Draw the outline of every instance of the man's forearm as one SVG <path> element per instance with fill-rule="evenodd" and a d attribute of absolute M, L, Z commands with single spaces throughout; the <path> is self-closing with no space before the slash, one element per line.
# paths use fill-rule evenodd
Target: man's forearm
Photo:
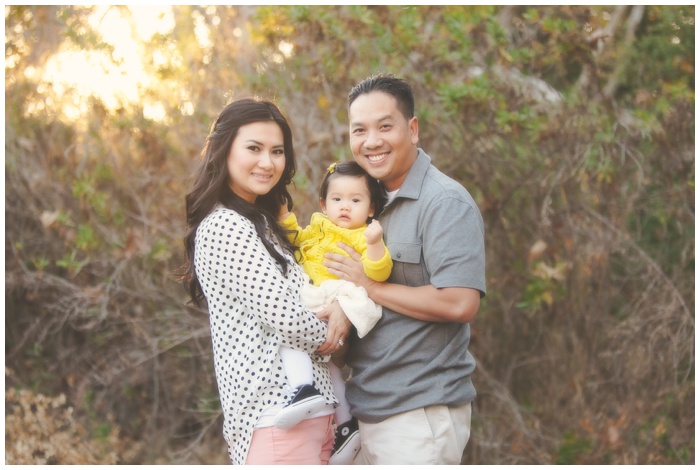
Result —
<path fill-rule="evenodd" d="M 431 285 L 416 287 L 412 287 L 389 283 L 379 283 L 375 282 L 365 288 L 373 301 L 396 312 L 419 320 L 437 322 L 451 322 L 468 323 L 474 318 L 478 311 L 480 304 L 480 292 L 474 289 L 455 287 L 439 289 Z"/>

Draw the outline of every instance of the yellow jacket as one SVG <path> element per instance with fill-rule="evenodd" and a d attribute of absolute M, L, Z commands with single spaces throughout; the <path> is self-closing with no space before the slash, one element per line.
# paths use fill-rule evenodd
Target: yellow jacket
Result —
<path fill-rule="evenodd" d="M 325 259 L 325 253 L 331 252 L 349 256 L 346 252 L 337 246 L 338 242 L 342 242 L 352 247 L 360 254 L 365 274 L 372 279 L 379 282 L 385 281 L 390 275 L 393 263 L 389 252 L 386 246 L 383 257 L 377 261 L 370 260 L 367 256 L 366 250 L 367 246 L 366 238 L 363 233 L 367 226 L 356 229 L 348 229 L 340 227 L 329 220 L 324 214 L 318 212 L 313 214 L 309 225 L 302 229 L 298 224 L 296 216 L 292 213 L 281 222 L 282 227 L 297 232 L 289 234 L 289 240 L 300 249 L 297 255 L 297 259 L 311 279 L 314 285 L 320 285 L 323 281 L 338 278 L 328 272 L 327 268 L 322 264 Z"/>

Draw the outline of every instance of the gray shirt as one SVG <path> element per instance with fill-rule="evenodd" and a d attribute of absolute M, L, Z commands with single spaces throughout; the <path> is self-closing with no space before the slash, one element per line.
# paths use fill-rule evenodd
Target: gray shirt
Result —
<path fill-rule="evenodd" d="M 468 349 L 470 334 L 470 324 L 420 321 L 384 308 L 382 318 L 363 339 L 353 338 L 346 360 L 353 373 L 347 384 L 346 394 L 353 415 L 364 422 L 376 423 L 396 414 L 431 405 L 461 405 L 472 401 L 477 395 L 470 378 L 476 364 Z M 388 282 L 411 286 L 433 285 L 438 288 L 453 287 L 473 288 L 485 295 L 485 257 L 483 220 L 474 200 L 464 187 L 442 173 L 430 163 L 430 157 L 419 149 L 419 154 L 396 196 L 378 217 L 384 230 L 384 239 L 394 263 Z"/>

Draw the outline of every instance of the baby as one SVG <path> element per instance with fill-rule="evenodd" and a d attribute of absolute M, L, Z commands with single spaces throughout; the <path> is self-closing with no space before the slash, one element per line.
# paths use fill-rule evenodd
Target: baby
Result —
<path fill-rule="evenodd" d="M 356 329 L 359 338 L 364 337 L 381 317 L 381 307 L 370 300 L 364 288 L 332 276 L 323 264 L 327 251 L 348 255 L 337 246 L 339 241 L 352 247 L 360 254 L 364 270 L 368 277 L 379 282 L 385 281 L 391 273 L 392 261 L 390 254 L 382 239 L 383 230 L 378 221 L 371 219 L 382 210 L 386 200 L 386 194 L 380 183 L 372 178 L 355 162 L 333 163 L 327 170 L 320 188 L 320 206 L 323 213 L 314 213 L 308 226 L 302 229 L 297 222 L 296 216 L 283 207 L 280 216 L 282 226 L 289 230 L 289 240 L 299 248 L 298 259 L 311 281 L 301 292 L 302 301 L 311 311 L 320 311 L 336 299 Z M 312 384 L 311 359 L 306 353 L 282 346 L 280 353 L 287 376 L 294 393 L 288 404 L 277 416 L 275 426 L 285 429 L 291 428 L 303 418 L 320 410 L 325 404 L 321 394 Z M 329 465 L 351 463 L 359 449 L 359 432 L 356 421 L 349 412 L 349 406 L 344 396 L 345 386 L 340 369 L 331 363 L 330 367 L 334 390 L 340 403 L 335 410 L 337 427 L 334 447 Z"/>

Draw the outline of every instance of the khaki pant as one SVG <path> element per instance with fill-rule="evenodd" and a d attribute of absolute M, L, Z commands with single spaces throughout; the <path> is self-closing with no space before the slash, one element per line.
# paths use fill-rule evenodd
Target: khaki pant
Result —
<path fill-rule="evenodd" d="M 396 415 L 376 424 L 359 422 L 361 449 L 354 462 L 355 465 L 383 465 L 406 464 L 441 465 L 459 465 L 470 435 L 471 421 L 471 403 L 462 406 L 450 407 L 440 405 L 417 409 Z"/>

